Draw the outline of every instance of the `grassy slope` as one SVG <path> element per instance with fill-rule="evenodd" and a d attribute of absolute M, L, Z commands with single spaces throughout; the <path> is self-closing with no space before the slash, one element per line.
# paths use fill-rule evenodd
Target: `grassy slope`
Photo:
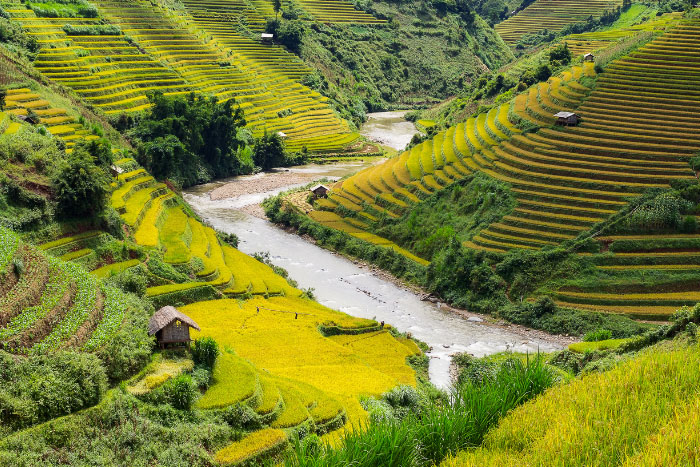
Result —
<path fill-rule="evenodd" d="M 685 465 L 698 457 L 696 428 L 698 424 L 697 412 L 692 410 L 698 405 L 697 383 L 700 372 L 700 348 L 697 343 L 678 340 L 663 343 L 640 353 L 637 357 L 607 372 L 590 374 L 567 385 L 554 388 L 535 400 L 513 411 L 485 439 L 483 446 L 475 451 L 462 454 L 443 464 L 453 466 L 491 465 L 506 466 L 563 465 Z"/>

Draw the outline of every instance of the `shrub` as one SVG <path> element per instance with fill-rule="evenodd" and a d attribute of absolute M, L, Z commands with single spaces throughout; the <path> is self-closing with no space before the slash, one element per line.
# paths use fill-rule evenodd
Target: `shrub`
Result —
<path fill-rule="evenodd" d="M 192 350 L 193 359 L 196 364 L 205 366 L 212 369 L 219 354 L 218 343 L 212 338 L 207 336 L 195 340 Z"/>
<path fill-rule="evenodd" d="M 0 427 L 4 426 L 13 429 L 19 429 L 91 406 L 99 402 L 106 389 L 106 372 L 95 355 L 75 352 L 62 352 L 51 355 L 34 355 L 27 358 L 17 358 L 0 350 Z"/>
<path fill-rule="evenodd" d="M 171 379 L 158 388 L 155 392 L 161 392 L 156 397 L 173 406 L 174 408 L 182 410 L 189 410 L 199 394 L 196 386 L 189 374 L 181 374 L 178 377 Z"/>
<path fill-rule="evenodd" d="M 601 329 L 589 332 L 584 335 L 583 341 L 588 342 L 592 342 L 608 340 L 612 338 L 612 331 L 605 329 Z"/>
<path fill-rule="evenodd" d="M 106 172 L 101 168 L 95 165 L 92 157 L 86 153 L 81 151 L 76 154 L 68 155 L 65 161 L 59 162 L 51 178 L 52 186 L 57 201 L 60 214 L 64 217 L 91 217 L 100 213 L 106 205 L 106 198 L 109 188 L 109 179 Z"/>

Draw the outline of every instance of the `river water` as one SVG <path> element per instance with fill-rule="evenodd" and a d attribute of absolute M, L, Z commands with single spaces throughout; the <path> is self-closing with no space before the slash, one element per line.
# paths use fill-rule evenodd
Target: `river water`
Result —
<path fill-rule="evenodd" d="M 368 120 L 361 128 L 360 133 L 367 138 L 371 140 L 400 151 L 404 149 L 417 131 L 415 124 L 404 119 L 405 111 L 391 111 L 387 112 L 368 113 Z"/>
<path fill-rule="evenodd" d="M 525 333 L 484 322 L 478 322 L 479 318 L 466 319 L 446 311 L 436 304 L 420 300 L 414 293 L 380 277 L 370 269 L 315 245 L 296 235 L 287 233 L 265 219 L 249 214 L 251 206 L 259 203 L 268 196 L 286 190 L 289 186 L 266 189 L 266 176 L 279 178 L 279 174 L 266 173 L 207 184 L 191 188 L 184 193 L 184 198 L 206 221 L 219 230 L 238 235 L 239 249 L 248 254 L 267 250 L 273 263 L 286 269 L 302 288 L 313 288 L 317 300 L 324 305 L 354 316 L 385 321 L 403 332 L 408 332 L 431 347 L 429 372 L 431 380 L 437 387 L 446 388 L 450 386 L 449 367 L 452 353 L 467 352 L 477 357 L 508 350 L 520 352 L 554 351 L 562 347 L 557 343 L 538 338 L 531 338 Z M 293 168 L 286 172 L 292 176 L 302 173 L 317 177 L 337 178 L 355 172 L 368 164 L 359 162 L 328 165 L 310 165 Z M 209 193 L 227 183 L 238 184 L 239 194 L 231 198 L 212 200 Z"/>

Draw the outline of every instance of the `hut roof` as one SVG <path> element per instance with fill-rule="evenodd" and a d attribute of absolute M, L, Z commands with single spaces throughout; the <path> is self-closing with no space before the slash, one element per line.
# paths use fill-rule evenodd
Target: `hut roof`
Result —
<path fill-rule="evenodd" d="M 273 34 L 267 33 L 261 33 L 261 38 L 266 39 L 271 39 L 275 36 Z"/>
<path fill-rule="evenodd" d="M 329 188 L 324 185 L 320 184 L 315 186 L 309 191 L 315 192 L 319 189 L 324 189 L 327 191 L 329 191 Z"/>
<path fill-rule="evenodd" d="M 149 321 L 148 330 L 149 335 L 153 335 L 167 326 L 176 320 L 180 320 L 183 323 L 198 330 L 201 330 L 195 321 L 171 306 L 165 306 L 156 312 Z"/>
<path fill-rule="evenodd" d="M 554 117 L 561 118 L 568 118 L 572 116 L 577 115 L 573 112 L 566 111 L 562 111 L 555 114 L 554 113 Z"/>
<path fill-rule="evenodd" d="M 585 54 L 584 53 L 584 58 L 587 57 L 591 56 L 591 57 L 595 56 L 591 53 L 589 52 Z"/>

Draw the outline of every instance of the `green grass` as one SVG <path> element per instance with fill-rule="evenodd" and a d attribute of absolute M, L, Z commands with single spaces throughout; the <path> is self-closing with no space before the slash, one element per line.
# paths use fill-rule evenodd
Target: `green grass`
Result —
<path fill-rule="evenodd" d="M 665 464 L 635 464 L 636 454 L 648 453 L 652 457 L 674 457 L 673 450 L 653 453 L 655 446 L 664 445 L 663 438 L 658 438 L 685 408 L 697 400 L 697 382 L 700 377 L 700 348 L 697 343 L 687 344 L 682 341 L 668 342 L 642 352 L 635 358 L 625 362 L 607 372 L 589 374 L 567 385 L 554 388 L 534 401 L 519 408 L 503 419 L 497 428 L 487 435 L 481 448 L 461 455 L 444 465 L 453 466 L 570 465 L 680 465 L 675 463 Z M 681 465 L 692 465 L 697 452 L 692 449 L 684 453 L 685 460 Z"/>
<path fill-rule="evenodd" d="M 574 352 L 580 353 L 584 353 L 588 351 L 601 350 L 609 350 L 618 348 L 622 345 L 634 339 L 607 339 L 607 340 L 591 342 L 582 342 L 571 344 L 569 345 L 568 349 Z"/>
<path fill-rule="evenodd" d="M 335 449 L 328 446 L 321 447 L 320 451 L 310 451 L 307 443 L 295 442 L 294 451 L 287 457 L 285 465 L 298 467 L 342 465 L 403 467 L 408 466 L 430 466 L 438 464 L 447 456 L 465 448 L 478 446 L 486 433 L 503 416 L 515 407 L 540 394 L 554 383 L 554 377 L 539 359 L 533 359 L 527 365 L 518 360 L 512 360 L 501 366 L 494 376 L 479 383 L 465 383 L 454 391 L 450 401 L 434 400 L 418 408 L 419 404 L 410 391 L 395 398 L 388 394 L 383 396 L 397 407 L 405 407 L 406 416 L 402 418 L 376 419 L 362 430 L 354 430 L 343 438 Z"/>

